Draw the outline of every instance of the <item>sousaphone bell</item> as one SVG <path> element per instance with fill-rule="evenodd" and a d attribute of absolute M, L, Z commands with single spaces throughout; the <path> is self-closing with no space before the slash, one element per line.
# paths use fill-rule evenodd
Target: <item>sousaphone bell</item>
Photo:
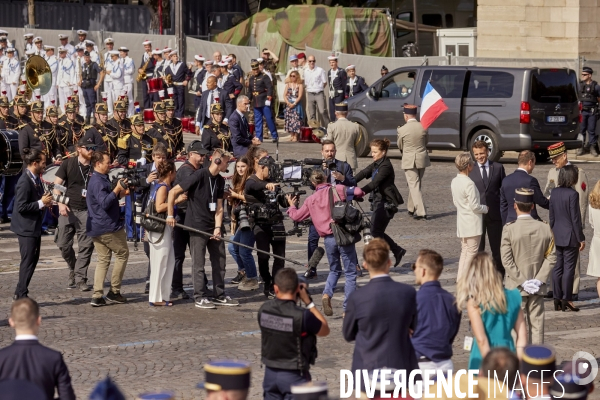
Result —
<path fill-rule="evenodd" d="M 28 87 L 33 91 L 39 88 L 40 92 L 40 95 L 44 95 L 48 93 L 52 86 L 52 73 L 49 64 L 41 56 L 33 55 L 27 61 L 25 67 L 25 74 Z"/>

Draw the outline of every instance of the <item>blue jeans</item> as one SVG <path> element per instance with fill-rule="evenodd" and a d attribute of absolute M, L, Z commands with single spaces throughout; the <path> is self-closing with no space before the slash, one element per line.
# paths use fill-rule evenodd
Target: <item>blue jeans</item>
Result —
<path fill-rule="evenodd" d="M 307 250 L 308 248 L 308 260 L 310 260 L 313 254 L 317 248 L 319 244 L 320 237 L 315 227 L 311 224 L 309 228 L 308 239 Z"/>
<path fill-rule="evenodd" d="M 16 184 L 22 173 L 20 173 L 14 176 L 4 176 L 0 179 L 1 183 L 0 187 L 0 191 L 2 194 L 0 217 L 6 219 L 12 215 L 15 194 L 15 190 Z"/>
<path fill-rule="evenodd" d="M 247 278 L 257 278 L 257 268 L 252 254 L 252 250 L 231 243 L 227 245 L 229 252 L 236 262 L 238 266 L 238 271 L 245 270 Z M 255 241 L 255 237 L 252 229 L 243 230 L 239 228 L 231 240 L 253 247 L 254 247 Z"/>
<path fill-rule="evenodd" d="M 262 107 L 254 107 L 255 131 L 255 135 L 259 140 L 263 141 L 263 124 L 262 122 L 263 114 L 266 119 L 267 125 L 274 139 L 278 138 L 276 126 L 271 111 L 270 106 L 266 106 Z"/>
<path fill-rule="evenodd" d="M 346 309 L 347 300 L 349 296 L 356 288 L 356 275 L 357 277 L 356 267 L 358 263 L 356 249 L 354 244 L 347 246 L 338 246 L 333 235 L 324 236 L 325 249 L 330 267 L 330 271 L 327 278 L 323 294 L 327 294 L 331 298 L 342 273 L 342 264 L 345 277 L 345 289 L 344 287 L 345 296 L 342 309 Z"/>
<path fill-rule="evenodd" d="M 297 370 L 289 370 L 267 367 L 265 369 L 263 384 L 263 400 L 292 400 L 291 386 L 306 382 L 311 382 L 311 377 L 309 371 Z"/>
<path fill-rule="evenodd" d="M 125 214 L 126 233 L 128 239 L 134 239 L 133 228 L 133 212 L 132 207 L 134 206 L 131 202 L 131 198 L 128 194 L 125 198 L 126 199 Z M 137 227 L 137 234 L 139 239 L 141 240 L 140 230 L 141 231 L 139 224 Z M 138 194 L 137 193 L 133 195 L 137 198 Z"/>

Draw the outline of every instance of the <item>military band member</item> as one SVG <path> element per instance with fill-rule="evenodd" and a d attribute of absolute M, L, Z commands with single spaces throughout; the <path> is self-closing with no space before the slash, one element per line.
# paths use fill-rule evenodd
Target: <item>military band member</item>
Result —
<path fill-rule="evenodd" d="M 99 132 L 103 140 L 111 161 L 116 160 L 118 151 L 117 142 L 119 135 L 118 129 L 108 123 L 108 108 L 106 103 L 97 103 L 96 105 L 95 114 L 96 120 L 94 125 L 95 129 Z"/>
<path fill-rule="evenodd" d="M 65 112 L 65 106 L 67 102 L 67 98 L 71 95 L 72 88 L 76 86 L 78 82 L 76 79 L 77 70 L 76 65 L 71 58 L 67 57 L 68 51 L 65 47 L 59 47 L 59 58 L 57 80 L 58 98 L 62 114 Z"/>
<path fill-rule="evenodd" d="M 120 62 L 122 66 L 123 70 L 123 80 L 124 84 L 122 90 L 126 91 L 128 100 L 128 111 L 127 116 L 131 117 L 134 113 L 133 84 L 135 80 L 134 73 L 136 72 L 135 67 L 134 61 L 128 56 L 129 50 L 127 47 L 121 46 L 123 47 L 119 47 L 120 58 Z"/>
<path fill-rule="evenodd" d="M 100 60 L 97 47 L 93 41 L 89 40 L 87 40 L 85 44 L 85 51 L 89 52 L 92 61 L 98 64 Z"/>
<path fill-rule="evenodd" d="M 35 48 L 35 54 L 33 55 L 37 55 L 43 57 L 44 59 L 46 55 L 43 44 L 43 40 L 42 38 L 38 36 L 33 39 L 33 41 Z"/>
<path fill-rule="evenodd" d="M 3 96 L 0 96 L 0 129 L 8 129 L 7 126 L 7 119 L 10 115 L 9 114 L 9 103 L 8 99 L 5 95 L 1 95 Z"/>
<path fill-rule="evenodd" d="M 270 108 L 273 97 L 273 86 L 270 78 L 259 70 L 259 62 L 255 61 L 251 63 L 252 75 L 249 80 L 249 91 L 248 96 L 251 101 L 252 106 L 254 110 L 255 132 L 255 137 L 263 142 L 263 116 L 265 117 L 274 142 L 276 142 L 278 138 L 275 122 Z"/>
<path fill-rule="evenodd" d="M 13 109 L 9 109 L 9 114 L 6 120 L 7 129 L 11 129 L 16 130 L 20 126 L 26 124 L 31 120 L 28 114 L 28 106 L 27 101 L 24 96 L 17 96 L 13 102 Z"/>
<path fill-rule="evenodd" d="M 73 95 L 68 98 L 67 104 L 73 103 L 72 104 L 74 105 L 75 109 L 75 119 L 79 124 L 84 125 L 85 121 L 84 117 L 81 115 L 80 110 L 80 105 L 79 98 L 77 95 Z M 67 121 L 67 117 L 66 113 L 59 118 L 59 122 Z"/>
<path fill-rule="evenodd" d="M 46 60 L 50 68 L 51 72 L 52 80 L 52 84 L 50 90 L 44 95 L 42 95 L 42 101 L 46 104 L 50 104 L 50 101 L 57 98 L 57 82 L 59 62 L 57 57 L 55 55 L 55 47 L 47 45 L 43 47 L 45 47 L 46 53 Z"/>
<path fill-rule="evenodd" d="M 331 121 L 335 121 L 335 105 L 343 102 L 345 97 L 345 91 L 347 83 L 347 73 L 342 69 L 338 68 L 338 58 L 334 53 L 328 57 L 330 68 L 327 74 L 328 87 L 329 91 L 329 116 Z"/>
<path fill-rule="evenodd" d="M 359 125 L 346 119 L 348 111 L 348 106 L 344 103 L 335 105 L 335 112 L 336 122 L 329 122 L 327 129 L 327 135 L 328 139 L 333 141 L 337 150 L 337 159 L 348 163 L 354 170 L 358 168 L 357 149 L 361 140 L 363 140 Z"/>
<path fill-rule="evenodd" d="M 41 151 L 44 151 L 44 145 L 39 136 L 42 134 L 41 128 L 41 124 L 43 120 L 44 106 L 43 102 L 38 100 L 31 104 L 31 120 L 26 124 L 21 125 L 18 127 L 19 135 L 18 142 L 19 140 L 19 151 L 21 152 L 26 148 L 34 148 Z"/>
<path fill-rule="evenodd" d="M 550 198 L 552 189 L 557 186 L 559 170 L 567 165 L 572 165 L 568 159 L 566 148 L 563 142 L 558 142 L 548 147 L 548 151 L 554 167 L 549 169 L 546 184 L 544 190 L 544 196 Z M 579 195 L 579 203 L 581 215 L 582 227 L 584 229 L 588 209 L 589 195 L 587 191 L 588 181 L 585 171 L 581 167 L 575 166 L 578 170 L 578 179 L 577 184 L 573 187 Z M 575 271 L 573 293 L 573 299 L 577 301 L 580 284 L 580 257 L 579 254 Z M 547 297 L 552 298 L 552 290 L 548 290 Z M 550 288 L 552 287 L 550 281 Z"/>
<path fill-rule="evenodd" d="M 124 71 L 121 63 L 119 57 L 119 52 L 115 50 L 109 52 L 111 58 L 111 62 L 106 64 L 105 67 L 106 75 L 111 77 L 112 85 L 112 97 L 115 102 L 116 103 L 119 98 L 124 87 Z"/>
<path fill-rule="evenodd" d="M 346 69 L 347 77 L 347 82 L 345 90 L 345 97 L 346 99 L 354 96 L 367 90 L 368 86 L 365 81 L 363 77 L 356 75 L 355 66 L 350 64 Z"/>
<path fill-rule="evenodd" d="M 231 140 L 231 135 L 228 127 L 222 123 L 224 114 L 221 104 L 216 103 L 211 105 L 211 109 L 212 121 L 204 126 L 201 139 L 204 148 L 212 154 L 216 148 L 220 148 L 229 152 L 233 151 Z M 209 166 L 211 161 L 208 156 L 205 160 L 205 167 Z"/>
<path fill-rule="evenodd" d="M 85 47 L 77 46 L 76 51 L 74 58 L 75 69 L 77 86 L 73 87 L 73 92 L 77 89 L 77 93 L 73 93 L 70 98 L 78 97 L 79 103 L 83 104 L 82 114 L 85 115 L 87 114 L 87 110 L 85 108 L 85 99 L 83 93 L 83 88 L 81 87 L 82 81 L 82 74 L 85 55 Z"/>
<path fill-rule="evenodd" d="M 179 118 L 183 117 L 185 108 L 185 92 L 188 82 L 191 77 L 191 73 L 187 65 L 179 61 L 179 56 L 177 51 L 172 51 L 169 55 L 171 63 L 165 68 L 165 76 L 171 76 L 171 80 L 172 84 L 170 86 L 174 88 L 174 96 L 173 96 L 176 106 L 175 117 Z"/>
<path fill-rule="evenodd" d="M 62 127 L 58 125 L 58 107 L 52 105 L 46 109 L 46 120 L 42 121 L 40 125 L 41 130 L 40 139 L 42 142 L 44 147 L 44 151 L 47 160 L 58 161 L 62 158 L 61 149 L 58 138 L 62 136 Z"/>
<path fill-rule="evenodd" d="M 526 188 L 515 189 L 514 200 L 514 207 L 517 214 L 517 220 L 506 224 L 503 230 L 501 246 L 502 263 L 506 270 L 505 285 L 507 289 L 519 289 L 522 296 L 522 307 L 527 320 L 528 328 L 528 343 L 539 344 L 544 343 L 544 296 L 547 290 L 546 282 L 556 262 L 556 258 L 553 234 L 550 227 L 547 223 L 532 218 L 530 214 L 534 206 L 534 190 Z"/>
<path fill-rule="evenodd" d="M 243 87 L 238 78 L 233 74 L 229 73 L 227 60 L 220 62 L 219 65 L 222 76 L 222 88 L 221 93 L 224 98 L 225 106 L 225 117 L 224 121 L 226 122 L 231 114 L 235 111 L 236 107 L 236 101 L 237 97 L 240 93 L 242 91 Z"/>
<path fill-rule="evenodd" d="M 62 137 L 59 138 L 63 156 L 76 151 L 76 144 L 83 135 L 84 133 L 84 124 L 79 122 L 76 118 L 77 112 L 75 103 L 69 102 L 66 107 L 66 119 L 59 123 L 65 131 Z"/>
<path fill-rule="evenodd" d="M 173 99 L 167 99 L 164 101 L 166 112 L 165 135 L 162 137 L 166 142 L 169 153 L 171 157 L 177 157 L 179 154 L 185 147 L 183 139 L 183 126 L 181 120 L 174 118 L 175 108 L 175 104 Z"/>
<path fill-rule="evenodd" d="M 111 125 L 113 128 L 117 130 L 119 138 L 132 133 L 132 129 L 131 120 L 126 118 L 127 108 L 125 101 L 121 100 L 117 100 L 114 105 L 114 112 L 113 117 L 108 120 L 107 125 Z"/>
<path fill-rule="evenodd" d="M 199 108 L 202 96 L 202 83 L 207 72 L 203 66 L 206 58 L 201 55 L 195 55 L 194 57 L 196 66 L 197 68 L 192 78 L 192 85 L 190 91 L 190 93 L 194 95 L 194 109 L 196 110 Z"/>
<path fill-rule="evenodd" d="M 118 147 L 119 149 L 117 159 L 120 165 L 127 166 L 130 162 L 135 163 L 142 160 L 143 155 L 142 151 L 146 152 L 146 158 L 150 154 L 153 146 L 158 142 L 157 138 L 150 137 L 145 131 L 143 117 L 141 114 L 137 114 L 130 118 L 132 126 L 131 134 L 127 134 L 118 138 Z"/>
<path fill-rule="evenodd" d="M 142 43 L 144 47 L 144 53 L 138 71 L 139 75 L 145 73 L 146 79 L 142 80 L 141 81 L 143 101 L 143 105 L 144 109 L 148 109 L 152 108 L 152 104 L 153 100 L 148 92 L 147 79 L 154 78 L 155 61 L 153 56 L 152 47 L 152 43 L 150 40 L 146 40 Z"/>
<path fill-rule="evenodd" d="M 93 47 L 92 50 L 96 51 L 97 53 L 98 49 L 92 41 L 87 40 L 87 31 L 81 29 L 77 31 L 79 41 L 78 45 L 84 48 L 88 44 L 86 43 L 91 42 Z"/>
<path fill-rule="evenodd" d="M 106 49 L 102 56 L 103 58 L 103 64 L 102 66 L 104 74 L 104 86 L 103 90 L 106 94 L 106 103 L 108 110 L 108 115 L 112 117 L 113 111 L 113 105 L 116 100 L 113 96 L 113 82 L 109 72 L 113 70 L 113 63 L 112 58 L 110 53 L 114 48 L 114 41 L 112 38 L 108 38 L 104 41 Z"/>
<path fill-rule="evenodd" d="M 146 128 L 145 133 L 147 136 L 152 137 L 157 139 L 157 142 L 161 142 L 168 147 L 167 138 L 169 136 L 167 132 L 169 128 L 167 126 L 167 117 L 166 113 L 165 102 L 159 101 L 154 103 L 153 108 L 155 120 L 150 127 Z"/>
<path fill-rule="evenodd" d="M 4 223 L 8 222 L 10 206 L 14 199 L 14 191 L 20 175 L 10 176 L 3 175 L 0 179 L 0 193 L 2 194 L 1 198 L 0 222 Z M 0 97 L 0 129 L 15 129 L 20 125 L 22 125 L 19 120 L 10 114 L 9 109 L 9 102 L 7 97 L 4 95 Z"/>
<path fill-rule="evenodd" d="M 7 48 L 5 52 L 6 58 L 3 63 L 1 74 L 1 85 L 2 91 L 6 91 L 6 95 L 10 103 L 17 95 L 17 90 L 21 73 L 21 67 L 19 61 L 15 56 L 15 52 L 14 48 Z"/>
<path fill-rule="evenodd" d="M 228 65 L 230 73 L 234 75 L 239 82 L 243 85 L 244 85 L 244 73 L 241 67 L 237 62 L 237 58 L 235 54 L 232 53 L 228 55 Z"/>
<path fill-rule="evenodd" d="M 59 39 L 62 47 L 67 50 L 67 57 L 71 57 L 75 52 L 75 47 L 71 44 L 69 43 L 68 39 L 68 35 L 64 34 L 58 34 Z"/>
<path fill-rule="evenodd" d="M 25 51 L 34 51 L 35 53 L 35 46 L 33 43 L 34 34 L 32 33 L 26 33 L 25 35 L 24 33 L 25 47 Z"/>

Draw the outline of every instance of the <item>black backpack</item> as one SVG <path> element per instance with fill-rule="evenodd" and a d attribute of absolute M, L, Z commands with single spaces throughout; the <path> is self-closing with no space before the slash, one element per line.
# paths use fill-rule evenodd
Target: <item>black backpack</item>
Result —
<path fill-rule="evenodd" d="M 336 190 L 332 187 L 329 191 L 330 204 L 333 204 L 331 212 L 332 218 L 335 222 L 337 224 L 344 227 L 350 234 L 359 233 L 363 228 L 363 221 L 361 213 L 352 203 L 354 195 L 354 187 L 347 188 L 346 193 L 346 200 L 344 201 L 340 198 Z M 336 202 L 333 198 L 335 194 Z"/>

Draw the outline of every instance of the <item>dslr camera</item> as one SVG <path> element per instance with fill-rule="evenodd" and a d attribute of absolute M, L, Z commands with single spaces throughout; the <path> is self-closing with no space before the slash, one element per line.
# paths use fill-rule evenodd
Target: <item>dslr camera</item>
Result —
<path fill-rule="evenodd" d="M 138 187 L 142 185 L 141 181 L 145 180 L 144 176 L 141 174 L 145 173 L 144 168 L 131 168 L 119 173 L 116 177 L 112 183 L 114 187 L 122 179 L 127 179 L 126 185 L 128 186 L 125 188 L 133 188 Z"/>
<path fill-rule="evenodd" d="M 63 204 L 68 206 L 69 202 L 70 202 L 70 198 L 65 195 L 66 191 L 66 187 L 65 187 L 61 185 L 52 183 L 51 183 L 46 184 L 47 188 L 48 188 L 48 192 L 52 194 L 52 198 L 54 202 Z M 57 190 L 62 193 L 56 194 L 52 190 Z"/>

